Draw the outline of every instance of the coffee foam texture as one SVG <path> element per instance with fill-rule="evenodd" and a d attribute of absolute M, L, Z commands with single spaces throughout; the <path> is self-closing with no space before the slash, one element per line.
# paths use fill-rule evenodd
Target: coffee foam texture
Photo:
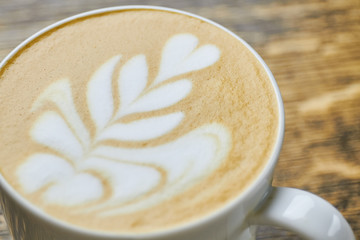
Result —
<path fill-rule="evenodd" d="M 198 47 L 198 39 L 190 34 L 180 34 L 172 37 L 166 44 L 163 50 L 159 74 L 152 83 L 148 84 L 148 68 L 145 56 L 140 54 L 127 61 L 120 70 L 118 81 L 119 108 L 115 110 L 112 80 L 117 63 L 121 60 L 121 55 L 114 56 L 102 65 L 92 76 L 87 87 L 87 101 L 89 110 L 96 127 L 96 135 L 92 140 L 76 109 L 72 94 L 70 80 L 66 79 L 59 80 L 48 87 L 33 105 L 34 112 L 47 102 L 51 102 L 58 107 L 60 113 L 50 110 L 41 114 L 30 131 L 32 140 L 53 150 L 58 154 L 38 153 L 30 156 L 24 164 L 19 167 L 18 174 L 22 187 L 26 193 L 33 193 L 47 186 L 42 199 L 49 204 L 72 206 L 102 200 L 101 203 L 87 209 L 86 212 L 106 209 L 100 213 L 106 215 L 142 210 L 178 194 L 202 179 L 214 170 L 228 154 L 231 144 L 231 135 L 223 124 L 214 123 L 202 126 L 174 141 L 151 148 L 131 149 L 116 147 L 102 146 L 101 142 L 108 140 L 127 141 L 142 141 L 154 139 L 170 132 L 179 125 L 185 116 L 183 112 L 176 112 L 160 116 L 142 119 L 128 123 L 119 122 L 122 117 L 136 113 L 147 112 L 169 107 L 184 99 L 191 92 L 192 80 L 182 79 L 169 83 L 165 83 L 172 77 L 211 66 L 219 59 L 220 51 L 216 46 L 208 44 Z M 103 181 L 111 186 L 111 198 L 103 200 L 105 188 Z M 96 171 L 102 178 L 92 175 L 90 171 Z M 110 207 L 115 209 L 105 210 Z"/>

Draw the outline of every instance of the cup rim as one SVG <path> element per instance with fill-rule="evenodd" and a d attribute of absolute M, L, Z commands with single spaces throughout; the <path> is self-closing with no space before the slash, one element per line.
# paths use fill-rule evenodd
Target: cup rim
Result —
<path fill-rule="evenodd" d="M 0 184 L 13 199 L 24 208 L 39 218 L 45 220 L 55 226 L 86 236 L 114 239 L 143 239 L 163 237 L 181 233 L 185 231 L 189 231 L 200 227 L 229 213 L 247 197 L 250 193 L 254 191 L 267 176 L 271 175 L 277 161 L 283 143 L 285 122 L 283 102 L 279 88 L 274 77 L 269 68 L 257 52 L 246 42 L 240 37 L 225 27 L 211 20 L 189 12 L 177 9 L 167 7 L 150 5 L 125 5 L 96 9 L 71 16 L 56 22 L 40 30 L 26 39 L 8 54 L 0 63 L 0 69 L 2 69 L 10 59 L 16 55 L 21 49 L 34 40 L 49 31 L 55 28 L 72 21 L 83 18 L 100 14 L 128 10 L 151 10 L 172 12 L 192 17 L 211 24 L 219 28 L 234 37 L 244 45 L 256 58 L 264 69 L 270 80 L 276 97 L 278 110 L 278 130 L 275 144 L 271 155 L 265 166 L 255 180 L 243 191 L 236 197 L 223 206 L 204 216 L 186 223 L 165 229 L 162 229 L 151 232 L 139 233 L 118 233 L 93 230 L 70 224 L 62 220 L 57 219 L 46 213 L 22 197 L 6 180 L 0 172 Z"/>

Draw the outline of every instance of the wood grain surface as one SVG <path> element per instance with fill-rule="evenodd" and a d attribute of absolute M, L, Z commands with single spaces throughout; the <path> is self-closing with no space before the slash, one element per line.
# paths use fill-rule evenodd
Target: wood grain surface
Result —
<path fill-rule="evenodd" d="M 233 31 L 252 45 L 268 64 L 278 82 L 284 101 L 286 117 L 286 127 L 284 144 L 274 178 L 274 185 L 301 188 L 312 192 L 326 199 L 340 210 L 349 222 L 358 238 L 360 234 L 360 0 L 296 0 L 292 1 L 278 0 L 181 0 L 153 0 L 149 1 L 99 0 L 0 0 L 0 59 L 4 58 L 9 52 L 23 40 L 42 28 L 63 18 L 82 12 L 94 9 L 118 5 L 141 4 L 159 5 L 181 9 L 212 19 Z M 259 227 L 257 239 L 300 239 L 293 234 L 278 228 Z M 3 217 L 0 215 L 0 240 L 10 239 Z"/>

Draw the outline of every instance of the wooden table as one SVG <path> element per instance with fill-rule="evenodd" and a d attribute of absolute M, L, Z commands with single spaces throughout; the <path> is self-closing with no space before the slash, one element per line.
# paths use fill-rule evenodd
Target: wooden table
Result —
<path fill-rule="evenodd" d="M 284 100 L 286 116 L 286 127 L 285 140 L 273 183 L 278 186 L 289 186 L 308 190 L 326 199 L 340 210 L 351 225 L 357 237 L 360 237 L 360 0 L 311 0 L 293 1 L 271 0 L 181 0 L 152 0 L 148 1 L 128 0 L 108 0 L 104 1 L 90 0 L 14 0 L 10 1 L 0 0 L 0 59 L 4 58 L 13 48 L 30 35 L 53 22 L 84 11 L 117 5 L 140 4 L 160 5 L 189 11 L 211 19 L 227 27 L 239 35 L 254 47 L 268 64 L 278 82 Z M 260 227 L 258 231 L 258 239 L 298 239 L 296 236 L 283 230 L 267 227 Z M 10 239 L 2 216 L 0 216 L 0 240 Z"/>

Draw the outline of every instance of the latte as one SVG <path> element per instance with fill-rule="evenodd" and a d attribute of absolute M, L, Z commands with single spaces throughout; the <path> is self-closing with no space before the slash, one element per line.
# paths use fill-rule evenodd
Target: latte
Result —
<path fill-rule="evenodd" d="M 170 228 L 201 218 L 219 209 L 241 194 L 260 174 L 272 154 L 278 130 L 278 110 L 275 92 L 267 74 L 262 66 L 246 46 L 229 33 L 214 25 L 194 17 L 168 11 L 140 9 L 117 11 L 79 18 L 52 29 L 31 41 L 6 63 L 0 71 L 0 172 L 14 189 L 25 199 L 52 217 L 79 227 L 93 230 L 122 233 L 149 232 Z"/>

